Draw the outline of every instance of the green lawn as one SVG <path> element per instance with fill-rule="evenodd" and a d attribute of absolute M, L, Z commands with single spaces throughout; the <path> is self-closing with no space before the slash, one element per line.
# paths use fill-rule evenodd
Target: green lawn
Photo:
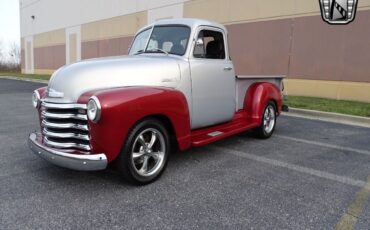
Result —
<path fill-rule="evenodd" d="M 49 80 L 51 76 L 52 75 L 47 75 L 31 74 L 24 74 L 17 72 L 0 72 L 0 77 L 3 76 L 10 76 L 23 78 L 34 79 Z"/>
<path fill-rule="evenodd" d="M 370 103 L 359 102 L 353 101 L 349 101 L 329 99 L 298 96 L 288 96 L 284 97 L 284 103 L 290 107 L 305 109 L 322 111 L 326 112 L 330 112 L 346 114 L 366 117 L 370 117 Z"/>

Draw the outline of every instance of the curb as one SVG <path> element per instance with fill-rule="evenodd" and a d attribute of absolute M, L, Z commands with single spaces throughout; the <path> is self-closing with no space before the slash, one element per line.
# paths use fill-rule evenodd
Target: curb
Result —
<path fill-rule="evenodd" d="M 284 112 L 283 115 L 285 116 L 298 117 L 310 119 L 315 120 L 319 120 L 336 123 L 358 126 L 363 127 L 370 128 L 370 118 L 357 116 L 347 115 L 329 112 L 324 112 L 312 110 L 301 109 L 293 108 L 289 108 L 289 112 L 288 113 Z"/>
<path fill-rule="evenodd" d="M 22 77 L 8 76 L 0 76 L 0 78 L 14 80 L 26 81 L 30 82 L 43 83 L 47 84 L 50 81 L 46 80 L 37 79 L 27 78 Z"/>

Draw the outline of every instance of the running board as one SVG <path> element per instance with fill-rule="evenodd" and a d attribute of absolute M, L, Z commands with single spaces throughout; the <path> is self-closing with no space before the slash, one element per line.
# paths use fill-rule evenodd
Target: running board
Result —
<path fill-rule="evenodd" d="M 249 129 L 257 127 L 260 124 L 256 124 L 248 122 L 244 113 L 237 113 L 232 121 L 222 124 L 214 126 L 196 130 L 192 131 L 191 136 L 191 145 L 194 147 L 202 146 L 225 138 L 233 135 L 239 133 L 243 132 Z"/>
<path fill-rule="evenodd" d="M 213 137 L 223 134 L 223 132 L 219 131 L 215 131 L 207 134 L 209 135 L 207 136 Z"/>

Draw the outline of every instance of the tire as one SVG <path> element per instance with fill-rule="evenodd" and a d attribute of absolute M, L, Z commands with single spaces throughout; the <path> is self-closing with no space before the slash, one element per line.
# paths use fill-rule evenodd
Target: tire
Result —
<path fill-rule="evenodd" d="M 269 101 L 265 107 L 265 108 L 262 115 L 261 122 L 261 126 L 258 127 L 254 129 L 255 136 L 261 139 L 266 139 L 272 136 L 276 126 L 276 108 L 275 104 L 271 101 Z"/>
<path fill-rule="evenodd" d="M 156 119 L 145 119 L 133 127 L 126 140 L 123 148 L 117 160 L 117 166 L 126 181 L 138 185 L 144 185 L 153 182 L 161 176 L 167 165 L 169 153 L 170 153 L 170 141 L 168 132 L 163 123 Z"/>

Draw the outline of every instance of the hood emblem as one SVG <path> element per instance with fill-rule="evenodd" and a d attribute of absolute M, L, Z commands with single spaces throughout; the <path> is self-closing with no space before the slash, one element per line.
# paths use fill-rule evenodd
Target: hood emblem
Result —
<path fill-rule="evenodd" d="M 64 97 L 64 93 L 63 92 L 59 92 L 51 88 L 49 88 L 48 92 L 48 96 L 54 98 L 62 98 Z"/>

